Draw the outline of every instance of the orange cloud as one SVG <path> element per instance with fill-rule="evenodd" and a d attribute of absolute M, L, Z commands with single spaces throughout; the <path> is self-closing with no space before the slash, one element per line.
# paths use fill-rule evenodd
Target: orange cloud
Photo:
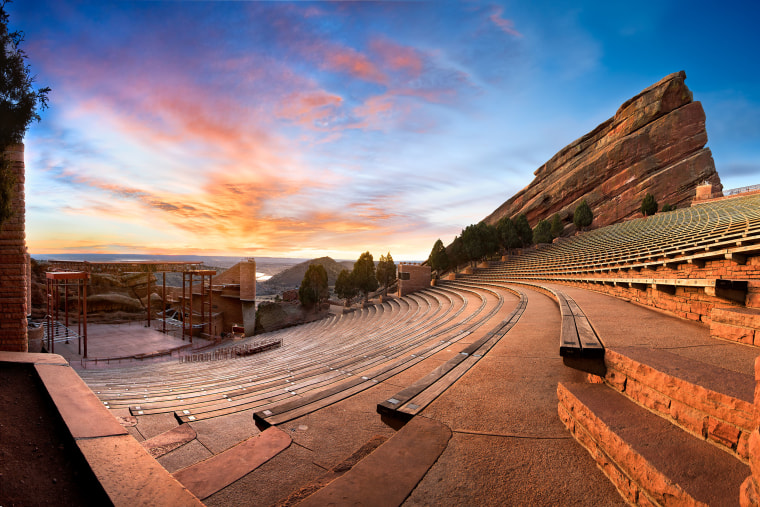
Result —
<path fill-rule="evenodd" d="M 301 93 L 294 93 L 287 96 L 283 99 L 277 108 L 276 113 L 279 118 L 289 120 L 305 126 L 327 126 L 331 117 L 335 116 L 338 112 L 344 100 L 340 96 L 328 93 L 320 90 Z"/>

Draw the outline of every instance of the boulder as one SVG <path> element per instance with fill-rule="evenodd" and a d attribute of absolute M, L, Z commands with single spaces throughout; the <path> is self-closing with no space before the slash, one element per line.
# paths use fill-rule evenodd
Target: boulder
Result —
<path fill-rule="evenodd" d="M 573 232 L 572 215 L 577 205 L 585 198 L 594 213 L 593 227 L 604 226 L 637 216 L 645 193 L 652 193 L 661 205 L 667 203 L 687 208 L 695 197 L 697 185 L 709 180 L 718 196 L 722 188 L 707 142 L 704 111 L 700 103 L 692 101 L 692 94 L 684 83 L 687 75 L 682 71 L 668 76 L 622 104 L 614 116 L 561 150 L 535 171 L 533 181 L 485 218 L 485 223 L 494 224 L 503 217 L 514 217 L 520 213 L 525 213 L 531 226 L 558 213 L 566 225 L 565 233 Z"/>

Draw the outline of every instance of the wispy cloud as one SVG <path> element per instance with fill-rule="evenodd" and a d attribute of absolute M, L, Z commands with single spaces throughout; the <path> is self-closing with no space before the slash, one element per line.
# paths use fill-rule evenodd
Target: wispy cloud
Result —
<path fill-rule="evenodd" d="M 504 6 L 498 5 L 491 6 L 489 18 L 491 22 L 503 32 L 516 37 L 522 37 L 521 33 L 515 29 L 515 24 L 513 20 L 504 18 L 503 16 L 504 12 Z"/>

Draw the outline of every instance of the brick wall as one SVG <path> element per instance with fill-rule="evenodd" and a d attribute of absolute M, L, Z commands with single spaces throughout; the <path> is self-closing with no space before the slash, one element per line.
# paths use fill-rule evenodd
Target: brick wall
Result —
<path fill-rule="evenodd" d="M 27 309 L 28 288 L 27 267 L 28 261 L 25 242 L 24 145 L 11 146 L 3 155 L 13 161 L 13 170 L 17 179 L 14 201 L 14 215 L 1 226 L 0 233 L 0 350 L 26 352 L 28 348 L 27 337 Z"/>
<path fill-rule="evenodd" d="M 399 296 L 404 296 L 415 291 L 430 287 L 431 283 L 431 269 L 429 266 L 400 263 L 398 267 L 399 291 Z"/>
<path fill-rule="evenodd" d="M 644 289 L 611 284 L 615 277 L 598 276 L 598 281 L 609 280 L 607 284 L 583 282 L 566 282 L 567 284 L 612 295 L 666 311 L 683 318 L 710 323 L 711 319 L 711 312 L 714 308 L 737 307 L 760 308 L 760 256 L 746 257 L 746 264 L 739 264 L 733 260 L 723 259 L 708 261 L 701 267 L 695 264 L 682 263 L 676 268 L 659 267 L 656 269 L 626 270 L 615 275 L 622 278 L 661 279 L 719 279 L 748 281 L 748 287 L 745 304 L 711 294 L 709 288 L 676 286 L 671 294 L 648 286 Z"/>

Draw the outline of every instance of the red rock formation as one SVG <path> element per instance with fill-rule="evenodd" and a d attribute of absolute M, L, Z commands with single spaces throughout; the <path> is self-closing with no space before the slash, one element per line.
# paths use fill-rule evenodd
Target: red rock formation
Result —
<path fill-rule="evenodd" d="M 701 103 L 692 101 L 692 94 L 684 83 L 687 75 L 683 71 L 667 76 L 621 105 L 615 115 L 584 136 L 564 148 L 536 171 L 533 182 L 504 203 L 485 219 L 485 223 L 494 224 L 503 216 L 512 217 L 524 212 L 533 227 L 541 218 L 549 218 L 556 212 L 565 220 L 566 232 L 574 230 L 572 214 L 582 199 L 586 199 L 594 214 L 593 227 L 608 225 L 637 215 L 645 193 L 652 193 L 661 206 L 667 203 L 683 207 L 689 206 L 695 195 L 696 186 L 706 181 L 711 182 L 717 194 L 723 189 L 710 152 L 706 145 L 705 115 Z"/>

